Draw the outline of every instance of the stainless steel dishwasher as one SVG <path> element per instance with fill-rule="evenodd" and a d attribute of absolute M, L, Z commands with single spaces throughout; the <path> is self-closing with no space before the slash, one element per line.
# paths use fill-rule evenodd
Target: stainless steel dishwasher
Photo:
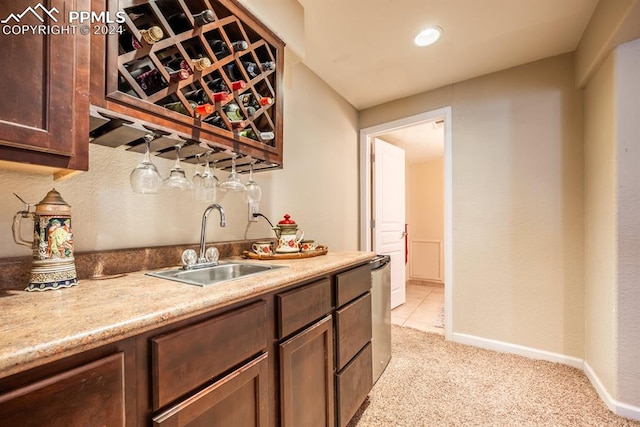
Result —
<path fill-rule="evenodd" d="M 387 255 L 377 255 L 370 263 L 371 267 L 372 281 L 371 297 L 372 305 L 372 347 L 373 369 L 373 382 L 375 384 L 387 366 L 391 358 L 391 320 L 390 297 L 390 257 Z"/>

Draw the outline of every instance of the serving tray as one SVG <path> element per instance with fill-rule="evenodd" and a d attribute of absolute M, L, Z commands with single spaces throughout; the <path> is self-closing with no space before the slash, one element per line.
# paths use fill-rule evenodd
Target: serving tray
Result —
<path fill-rule="evenodd" d="M 320 245 L 315 250 L 311 251 L 292 253 L 275 253 L 270 255 L 264 254 L 257 254 L 251 251 L 244 251 L 243 255 L 247 258 L 259 260 L 272 260 L 291 259 L 295 259 L 308 258 L 317 256 L 324 255 L 328 252 L 328 247 Z"/>

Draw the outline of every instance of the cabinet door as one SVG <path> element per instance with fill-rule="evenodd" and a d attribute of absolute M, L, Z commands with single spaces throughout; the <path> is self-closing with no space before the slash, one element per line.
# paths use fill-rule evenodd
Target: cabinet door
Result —
<path fill-rule="evenodd" d="M 315 427 L 331 427 L 335 425 L 334 416 L 333 353 L 332 316 L 328 316 L 280 345 L 281 415 L 281 425 L 285 427 Z"/>
<path fill-rule="evenodd" d="M 199 427 L 249 427 L 254 426 L 266 427 L 268 423 L 268 354 L 265 353 L 196 394 L 154 418 L 153 425 L 159 427 L 176 427 L 180 426 Z"/>
<path fill-rule="evenodd" d="M 77 34 L 41 34 L 37 31 L 27 30 L 22 25 L 43 26 L 50 28 L 63 28 L 68 25 L 65 13 L 70 10 L 90 10 L 90 0 L 65 1 L 59 0 L 41 1 L 42 8 L 33 8 L 34 1 L 21 0 L 0 3 L 0 19 L 10 19 L 3 28 L 0 56 L 3 60 L 3 77 L 0 81 L 0 160 L 35 164 L 64 169 L 88 170 L 89 118 L 89 70 L 90 36 Z M 41 22 L 40 17 L 47 13 L 52 17 Z M 33 13 L 25 13 L 29 7 Z"/>
<path fill-rule="evenodd" d="M 124 353 L 118 353 L 21 388 L 0 393 L 0 426 L 38 427 L 43 426 L 59 427 L 78 426 L 125 426 L 124 367 Z"/>

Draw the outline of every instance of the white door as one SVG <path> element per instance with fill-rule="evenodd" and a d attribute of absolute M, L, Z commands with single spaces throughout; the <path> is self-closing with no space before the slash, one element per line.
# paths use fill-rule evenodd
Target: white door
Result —
<path fill-rule="evenodd" d="M 406 290 L 405 284 L 405 150 L 375 138 L 374 139 L 373 155 L 372 216 L 374 227 L 372 231 L 373 245 L 373 252 L 389 255 L 391 259 L 391 309 L 405 303 Z"/>

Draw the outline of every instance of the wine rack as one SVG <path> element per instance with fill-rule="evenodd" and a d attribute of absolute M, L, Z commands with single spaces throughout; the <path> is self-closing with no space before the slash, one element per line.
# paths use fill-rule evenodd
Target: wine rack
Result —
<path fill-rule="evenodd" d="M 242 156 L 247 156 L 271 167 L 282 167 L 282 75 L 284 43 L 235 0 L 172 0 L 128 1 L 102 0 L 112 17 L 119 11 L 125 20 L 114 34 L 92 36 L 92 105 L 130 117 L 133 122 L 140 121 L 154 128 L 168 129 L 183 139 L 201 147 L 206 143 L 218 152 L 225 148 Z M 103 80 L 94 79 L 95 70 L 103 65 Z M 99 49 L 107 53 L 103 58 L 93 53 Z M 93 8 L 100 10 L 100 3 Z"/>

